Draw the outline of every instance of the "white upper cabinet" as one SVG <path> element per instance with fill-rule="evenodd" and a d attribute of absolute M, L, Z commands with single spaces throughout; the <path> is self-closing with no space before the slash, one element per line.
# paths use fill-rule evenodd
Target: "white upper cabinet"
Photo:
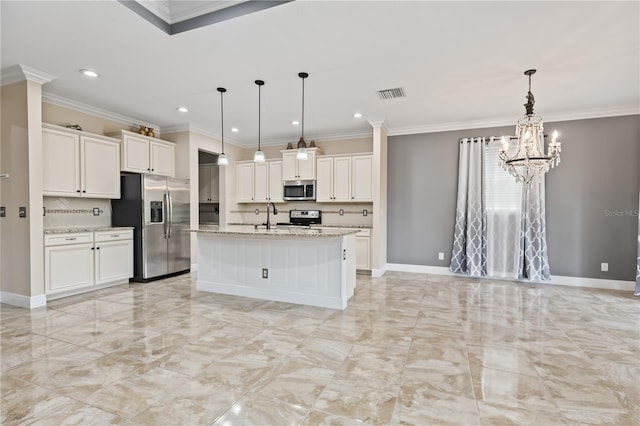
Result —
<path fill-rule="evenodd" d="M 256 202 L 283 202 L 282 166 L 283 162 L 278 160 L 272 161 L 270 160 L 263 163 L 245 162 L 238 162 L 236 166 L 237 168 L 237 203 Z"/>
<path fill-rule="evenodd" d="M 308 158 L 305 160 L 299 160 L 296 158 L 297 154 L 297 150 L 285 150 L 281 151 L 282 155 L 282 180 L 316 180 L 316 156 L 320 154 L 319 148 L 308 148 Z"/>
<path fill-rule="evenodd" d="M 317 179 L 316 186 L 317 190 L 316 201 L 321 202 L 350 201 L 351 162 L 351 156 L 347 157 L 319 157 L 317 161 Z"/>
<path fill-rule="evenodd" d="M 373 202 L 373 178 L 372 174 L 373 164 L 373 155 L 363 155 L 361 156 L 352 156 L 352 188 L 351 197 L 354 202 Z"/>
<path fill-rule="evenodd" d="M 320 156 L 317 160 L 317 180 L 316 184 L 317 194 L 316 201 L 321 202 L 372 202 L 372 155 L 350 155 L 348 156 Z"/>
<path fill-rule="evenodd" d="M 254 162 L 248 162 L 246 163 L 236 162 L 237 177 L 236 181 L 237 193 L 237 202 L 254 202 Z"/>
<path fill-rule="evenodd" d="M 120 146 L 118 140 L 98 135 L 94 135 L 43 123 L 43 195 L 52 196 L 106 198 L 120 198 Z"/>
<path fill-rule="evenodd" d="M 173 143 L 122 130 L 122 147 L 121 166 L 122 170 L 137 173 L 162 175 L 167 176 L 174 176 L 175 172 L 175 144 Z"/>
<path fill-rule="evenodd" d="M 214 203 L 219 202 L 219 166 L 212 164 L 203 164 L 199 166 L 199 203 Z"/>

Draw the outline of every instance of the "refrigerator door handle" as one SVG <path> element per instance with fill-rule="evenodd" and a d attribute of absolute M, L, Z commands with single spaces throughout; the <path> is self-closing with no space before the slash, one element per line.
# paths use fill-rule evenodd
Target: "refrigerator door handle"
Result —
<path fill-rule="evenodd" d="M 169 230 L 168 229 L 169 215 L 168 198 L 168 194 L 166 191 L 163 195 L 163 214 L 164 218 L 163 223 L 163 228 L 164 238 L 167 239 Z"/>
<path fill-rule="evenodd" d="M 167 193 L 168 201 L 168 208 L 169 206 L 168 213 L 168 238 L 171 238 L 172 225 L 173 219 L 173 208 L 172 197 L 170 192 Z"/>

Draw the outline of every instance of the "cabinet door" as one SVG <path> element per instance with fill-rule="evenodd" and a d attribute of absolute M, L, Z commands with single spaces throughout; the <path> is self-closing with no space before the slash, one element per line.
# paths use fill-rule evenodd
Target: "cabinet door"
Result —
<path fill-rule="evenodd" d="M 254 166 L 254 202 L 268 202 L 268 194 L 269 184 L 268 179 L 269 175 L 268 171 L 269 167 L 269 164 L 265 162 L 266 163 L 256 163 Z"/>
<path fill-rule="evenodd" d="M 56 195 L 70 197 L 77 197 L 81 196 L 80 175 L 80 150 L 79 152 L 80 139 L 78 135 L 50 129 L 44 128 L 42 141 L 43 147 L 43 195 Z"/>
<path fill-rule="evenodd" d="M 370 237 L 364 237 L 356 236 L 356 269 L 370 270 Z"/>
<path fill-rule="evenodd" d="M 311 180 L 316 179 L 316 160 L 315 151 L 309 151 L 307 160 L 297 160 L 298 168 L 298 179 L 307 180 Z"/>
<path fill-rule="evenodd" d="M 123 143 L 121 168 L 125 171 L 141 173 L 150 173 L 149 158 L 149 139 L 144 137 L 138 137 L 130 135 L 124 135 L 123 139 Z"/>
<path fill-rule="evenodd" d="M 210 168 L 211 180 L 210 178 L 211 198 L 211 202 L 219 202 L 220 197 L 219 195 L 220 191 L 219 184 L 220 180 L 219 179 L 219 166 L 215 165 L 211 165 Z"/>
<path fill-rule="evenodd" d="M 320 157 L 317 161 L 317 170 L 316 193 L 316 202 L 328 202 L 333 201 L 333 157 Z"/>
<path fill-rule="evenodd" d="M 199 190 L 199 203 L 207 203 L 212 202 L 211 195 L 211 172 L 212 170 L 210 165 L 200 165 L 199 168 L 198 180 Z"/>
<path fill-rule="evenodd" d="M 237 169 L 237 179 L 236 183 L 237 189 L 237 203 L 246 202 L 254 202 L 254 163 L 239 163 L 236 165 Z"/>
<path fill-rule="evenodd" d="M 276 202 L 283 202 L 283 188 L 282 169 L 283 165 L 282 161 L 274 161 L 269 163 L 269 201 Z"/>
<path fill-rule="evenodd" d="M 334 157 L 333 176 L 333 201 L 351 201 L 351 157 Z"/>
<path fill-rule="evenodd" d="M 96 243 L 95 250 L 95 285 L 105 284 L 118 281 L 126 281 L 133 276 L 133 240 L 122 240 L 120 241 L 106 242 Z"/>
<path fill-rule="evenodd" d="M 81 172 L 82 196 L 97 198 L 120 198 L 120 147 L 118 143 L 102 140 L 101 139 L 81 136 Z"/>
<path fill-rule="evenodd" d="M 372 164 L 373 166 L 372 156 L 354 156 L 352 160 L 353 176 L 352 194 L 351 195 L 353 201 L 373 201 L 372 174 Z"/>
<path fill-rule="evenodd" d="M 94 282 L 93 256 L 94 252 L 92 243 L 86 244 L 66 245 L 49 247 L 45 247 L 45 284 L 47 293 L 51 293 L 85 287 L 92 286 Z"/>
<path fill-rule="evenodd" d="M 174 177 L 174 148 L 173 144 L 165 143 L 159 141 L 151 140 L 149 144 L 150 168 L 151 168 L 150 172 L 153 174 Z"/>
<path fill-rule="evenodd" d="M 282 180 L 286 181 L 289 180 L 299 180 L 298 171 L 297 161 L 296 156 L 298 152 L 295 151 L 283 153 L 282 158 Z"/>

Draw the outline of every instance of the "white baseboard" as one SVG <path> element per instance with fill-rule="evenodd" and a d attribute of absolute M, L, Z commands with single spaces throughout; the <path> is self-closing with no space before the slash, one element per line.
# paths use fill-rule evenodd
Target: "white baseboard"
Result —
<path fill-rule="evenodd" d="M 387 264 L 385 264 L 382 268 L 378 269 L 372 268 L 371 271 L 371 276 L 375 278 L 379 278 L 383 276 L 384 274 L 388 269 Z"/>
<path fill-rule="evenodd" d="M 632 281 L 601 279 L 581 277 L 563 276 L 556 276 L 552 275 L 550 280 L 546 281 L 515 280 L 490 277 L 481 277 L 484 279 L 489 279 L 515 281 L 536 284 L 547 284 L 568 286 L 618 290 L 633 291 L 636 283 Z M 387 270 L 392 271 L 430 274 L 452 276 L 457 276 L 466 277 L 466 275 L 451 272 L 448 267 L 405 264 L 387 264 Z"/>
<path fill-rule="evenodd" d="M 191 263 L 191 267 L 190 271 L 192 272 L 196 272 L 198 269 L 198 265 L 197 263 L 193 263 L 192 265 Z"/>
<path fill-rule="evenodd" d="M 47 302 L 46 295 L 40 295 L 31 297 L 13 293 L 8 292 L 0 291 L 0 303 L 2 303 L 10 305 L 29 309 L 33 309 L 45 306 Z"/>

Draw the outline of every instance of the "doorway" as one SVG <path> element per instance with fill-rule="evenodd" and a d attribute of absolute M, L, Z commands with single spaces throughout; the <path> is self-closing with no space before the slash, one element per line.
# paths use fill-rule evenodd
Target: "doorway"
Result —
<path fill-rule="evenodd" d="M 198 176 L 199 198 L 199 210 L 198 220 L 200 225 L 218 225 L 220 221 L 220 192 L 219 188 L 220 184 L 219 172 L 219 168 L 217 164 L 218 155 L 216 154 L 198 149 Z"/>

